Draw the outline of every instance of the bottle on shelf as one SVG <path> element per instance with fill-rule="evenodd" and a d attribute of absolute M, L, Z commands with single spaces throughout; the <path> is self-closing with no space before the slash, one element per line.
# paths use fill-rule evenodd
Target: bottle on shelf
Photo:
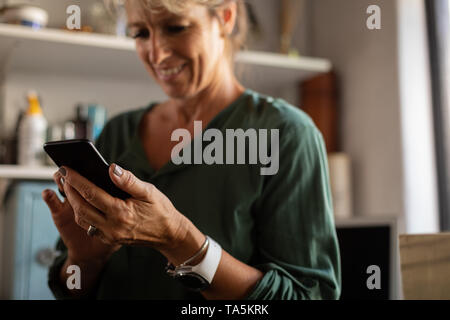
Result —
<path fill-rule="evenodd" d="M 106 109 L 102 105 L 96 104 L 89 104 L 89 109 L 88 114 L 89 120 L 91 124 L 91 135 L 92 141 L 96 141 L 99 136 L 101 133 L 106 123 L 107 117 L 107 113 Z"/>
<path fill-rule="evenodd" d="M 74 120 L 75 130 L 75 138 L 78 139 L 87 139 L 92 140 L 92 130 L 91 128 L 92 126 L 89 119 L 89 106 L 85 104 L 78 104 L 76 108 L 76 114 L 77 114 L 75 122 Z"/>
<path fill-rule="evenodd" d="M 92 141 L 96 140 L 100 134 L 106 122 L 106 109 L 102 106 L 98 104 L 91 104 L 79 103 L 76 108 L 76 118 L 73 122 L 75 134 L 74 137 L 76 139 L 88 139 Z"/>
<path fill-rule="evenodd" d="M 28 109 L 20 122 L 19 128 L 18 151 L 18 164 L 25 166 L 41 166 L 45 164 L 45 154 L 43 149 L 43 145 L 46 141 L 47 129 L 47 122 L 44 116 L 40 105 L 38 96 L 35 91 L 30 91 L 27 96 L 29 106 Z"/>
<path fill-rule="evenodd" d="M 2 153 L 0 156 L 0 164 L 7 165 L 16 165 L 18 162 L 18 150 L 19 132 L 20 124 L 25 114 L 25 110 L 20 110 L 16 120 L 14 132 L 11 136 L 5 136 L 2 141 L 0 148 L 1 149 L 0 153 Z"/>

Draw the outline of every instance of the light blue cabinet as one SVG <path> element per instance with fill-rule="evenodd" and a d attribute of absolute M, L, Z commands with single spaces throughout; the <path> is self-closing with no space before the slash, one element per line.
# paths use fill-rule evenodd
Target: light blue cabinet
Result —
<path fill-rule="evenodd" d="M 53 250 L 59 234 L 53 222 L 50 212 L 41 195 L 42 191 L 46 189 L 56 190 L 55 183 L 29 182 L 15 182 L 10 188 L 6 199 L 3 236 L 3 275 L 2 280 L 3 297 L 7 299 L 24 300 L 45 300 L 54 298 L 47 284 L 48 268 L 57 252 Z"/>

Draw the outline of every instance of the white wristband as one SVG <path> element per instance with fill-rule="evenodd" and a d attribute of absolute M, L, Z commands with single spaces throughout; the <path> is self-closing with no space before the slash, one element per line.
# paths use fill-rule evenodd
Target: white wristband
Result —
<path fill-rule="evenodd" d="M 209 242 L 207 252 L 203 260 L 197 265 L 192 267 L 192 271 L 200 275 L 211 284 L 216 272 L 221 259 L 222 249 L 220 245 L 207 235 Z"/>

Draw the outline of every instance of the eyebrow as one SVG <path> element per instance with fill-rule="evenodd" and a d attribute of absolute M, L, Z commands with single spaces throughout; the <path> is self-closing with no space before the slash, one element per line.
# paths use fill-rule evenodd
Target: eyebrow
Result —
<path fill-rule="evenodd" d="M 143 22 L 131 22 L 127 24 L 128 28 L 135 27 L 139 27 L 145 25 Z"/>

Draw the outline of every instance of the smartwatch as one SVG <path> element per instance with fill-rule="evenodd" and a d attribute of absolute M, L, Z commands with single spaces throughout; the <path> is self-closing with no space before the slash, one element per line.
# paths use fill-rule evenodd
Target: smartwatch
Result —
<path fill-rule="evenodd" d="M 206 236 L 205 242 L 199 252 L 182 264 L 176 267 L 170 263 L 167 264 L 166 269 L 167 274 L 180 282 L 185 287 L 194 291 L 202 291 L 208 288 L 211 284 L 221 259 L 222 249 L 220 245 L 208 236 Z M 205 251 L 206 250 L 205 258 L 198 264 L 193 266 L 188 264 Z"/>

